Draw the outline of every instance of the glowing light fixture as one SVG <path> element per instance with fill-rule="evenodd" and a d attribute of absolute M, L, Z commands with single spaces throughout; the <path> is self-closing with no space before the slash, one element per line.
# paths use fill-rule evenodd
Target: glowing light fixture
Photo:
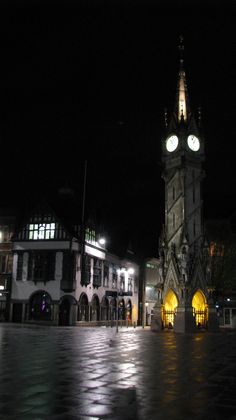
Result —
<path fill-rule="evenodd" d="M 106 241 L 107 240 L 103 237 L 101 237 L 101 239 L 100 237 L 98 241 L 100 245 L 105 245 Z"/>

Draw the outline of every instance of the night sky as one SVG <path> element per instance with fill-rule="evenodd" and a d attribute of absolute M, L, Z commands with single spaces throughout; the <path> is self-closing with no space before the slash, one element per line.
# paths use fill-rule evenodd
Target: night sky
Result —
<path fill-rule="evenodd" d="M 0 122 L 2 203 L 21 206 L 64 185 L 72 186 L 80 200 L 82 191 L 84 159 L 88 160 L 86 199 L 86 217 L 95 213 L 99 223 L 103 224 L 108 236 L 110 249 L 122 254 L 130 242 L 139 257 L 157 256 L 158 250 L 158 238 L 164 218 L 164 186 L 161 176 L 161 140 L 165 134 L 164 107 L 172 112 L 176 91 L 178 68 L 178 39 L 180 34 L 184 35 L 185 53 L 185 66 L 191 109 L 201 106 L 206 144 L 205 178 L 203 187 L 204 211 L 206 217 L 224 217 L 236 210 L 235 154 L 236 134 L 236 8 L 233 2 L 191 2 L 191 9 L 183 1 L 173 6 L 170 1 L 99 1 L 71 2 L 0 2 L 0 101 L 1 105 Z"/>

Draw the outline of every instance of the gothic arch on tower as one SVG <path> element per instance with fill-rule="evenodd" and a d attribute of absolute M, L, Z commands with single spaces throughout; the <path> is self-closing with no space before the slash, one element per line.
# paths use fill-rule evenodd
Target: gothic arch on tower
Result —
<path fill-rule="evenodd" d="M 177 295 L 174 290 L 171 287 L 167 292 L 164 297 L 163 304 L 163 310 L 162 315 L 163 327 L 166 328 L 173 328 L 174 326 L 175 317 L 177 312 L 177 309 L 179 305 L 179 301 Z"/>
<path fill-rule="evenodd" d="M 192 297 L 192 302 L 193 314 L 195 319 L 196 325 L 198 328 L 202 327 L 206 328 L 208 319 L 208 308 L 207 301 L 206 297 L 204 293 L 201 289 L 197 289 L 193 292 Z"/>

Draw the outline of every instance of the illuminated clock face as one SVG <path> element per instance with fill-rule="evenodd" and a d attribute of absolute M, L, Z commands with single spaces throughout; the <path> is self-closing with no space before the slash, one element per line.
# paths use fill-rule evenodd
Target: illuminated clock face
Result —
<path fill-rule="evenodd" d="M 166 148 L 168 152 L 172 152 L 177 148 L 178 144 L 179 141 L 177 136 L 175 135 L 171 135 L 166 141 Z"/>
<path fill-rule="evenodd" d="M 189 148 L 193 151 L 198 151 L 200 148 L 200 143 L 199 139 L 195 136 L 196 135 L 190 134 L 187 139 L 187 143 Z"/>

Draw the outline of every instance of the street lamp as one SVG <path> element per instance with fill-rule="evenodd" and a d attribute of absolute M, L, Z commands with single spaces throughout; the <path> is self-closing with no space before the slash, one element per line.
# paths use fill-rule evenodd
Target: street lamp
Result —
<path fill-rule="evenodd" d="M 80 281 L 83 286 L 85 284 L 84 280 L 85 270 L 85 210 L 86 192 L 87 172 L 87 160 L 85 160 L 84 165 L 84 173 L 83 192 L 82 206 L 81 225 L 81 230 L 80 232 L 81 236 L 80 241 L 81 239 L 81 244 L 80 271 Z"/>
<path fill-rule="evenodd" d="M 118 333 L 118 313 L 119 315 L 118 308 L 118 293 L 117 291 L 116 304 L 116 333 Z"/>
<path fill-rule="evenodd" d="M 146 312 L 145 310 L 146 322 L 146 326 L 148 325 L 148 321 L 147 323 L 148 319 L 148 308 L 147 310 L 149 303 L 147 302 L 145 302 Z"/>
<path fill-rule="evenodd" d="M 106 239 L 103 237 L 99 237 L 98 239 L 98 243 L 102 246 L 104 246 L 106 243 Z"/>

